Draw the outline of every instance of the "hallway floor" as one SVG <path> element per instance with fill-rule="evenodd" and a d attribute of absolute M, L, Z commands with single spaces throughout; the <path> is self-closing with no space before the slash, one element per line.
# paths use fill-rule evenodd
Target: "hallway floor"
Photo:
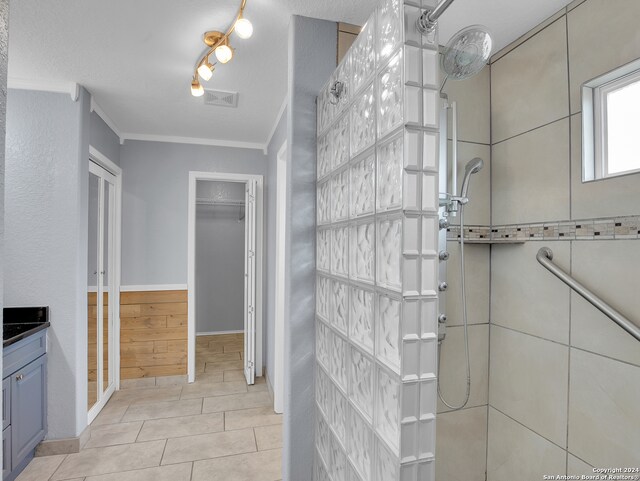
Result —
<path fill-rule="evenodd" d="M 277 481 L 281 479 L 282 416 L 274 414 L 272 400 L 263 377 L 253 386 L 247 386 L 242 373 L 242 334 L 198 337 L 196 382 L 190 385 L 170 385 L 183 379 L 158 378 L 156 387 L 134 387 L 146 382 L 127 383 L 133 387 L 116 392 L 90 428 L 90 439 L 80 453 L 35 458 L 16 481 Z"/>

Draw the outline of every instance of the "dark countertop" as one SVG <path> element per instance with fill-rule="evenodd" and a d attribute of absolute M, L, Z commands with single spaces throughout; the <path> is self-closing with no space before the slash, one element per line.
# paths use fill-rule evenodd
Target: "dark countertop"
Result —
<path fill-rule="evenodd" d="M 11 345 L 50 326 L 49 317 L 49 307 L 13 307 L 3 309 L 3 348 Z"/>
<path fill-rule="evenodd" d="M 50 326 L 50 322 L 35 323 L 12 323 L 3 325 L 3 348 L 7 347 Z"/>

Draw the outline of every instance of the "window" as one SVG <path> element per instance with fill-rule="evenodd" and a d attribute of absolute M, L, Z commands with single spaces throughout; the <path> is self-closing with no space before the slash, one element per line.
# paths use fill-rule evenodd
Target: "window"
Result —
<path fill-rule="evenodd" d="M 631 173 L 640 172 L 640 150 L 638 146 L 638 137 L 640 133 L 640 59 L 584 84 L 583 91 L 583 182 L 607 178 Z"/>

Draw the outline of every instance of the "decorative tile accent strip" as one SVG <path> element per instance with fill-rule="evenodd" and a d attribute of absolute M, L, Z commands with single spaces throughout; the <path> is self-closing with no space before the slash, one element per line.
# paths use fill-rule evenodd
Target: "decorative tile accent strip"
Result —
<path fill-rule="evenodd" d="M 543 240 L 621 240 L 640 239 L 640 215 L 623 217 L 591 219 L 545 223 L 494 226 L 490 227 L 477 225 L 465 226 L 465 240 L 477 240 L 481 239 L 496 240 L 536 241 Z M 447 229 L 447 239 L 452 240 L 460 239 L 460 226 L 453 225 Z"/>

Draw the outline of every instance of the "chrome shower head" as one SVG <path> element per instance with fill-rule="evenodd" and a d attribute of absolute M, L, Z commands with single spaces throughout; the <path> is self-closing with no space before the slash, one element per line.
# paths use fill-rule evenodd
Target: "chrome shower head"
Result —
<path fill-rule="evenodd" d="M 465 173 L 462 185 L 460 197 L 465 198 L 467 197 L 470 181 L 471 175 L 478 173 L 484 166 L 484 162 L 481 158 L 477 157 L 467 163 L 465 167 Z"/>
<path fill-rule="evenodd" d="M 473 25 L 458 32 L 448 43 L 444 51 L 442 58 L 442 68 L 447 75 L 455 80 L 463 80 L 471 77 L 477 74 L 486 66 L 492 51 L 493 43 L 491 36 L 486 27 L 479 25 Z"/>

